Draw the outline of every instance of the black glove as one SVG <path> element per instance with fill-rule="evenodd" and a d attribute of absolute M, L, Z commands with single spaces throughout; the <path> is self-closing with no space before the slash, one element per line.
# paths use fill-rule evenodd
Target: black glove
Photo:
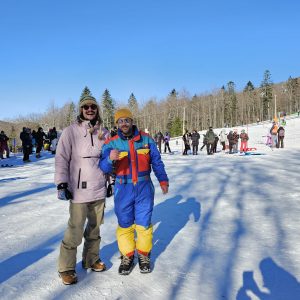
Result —
<path fill-rule="evenodd" d="M 59 200 L 68 200 L 73 199 L 73 195 L 72 194 L 68 189 L 68 184 L 66 183 L 60 183 L 57 187 L 58 192 L 58 196 L 57 196 Z"/>

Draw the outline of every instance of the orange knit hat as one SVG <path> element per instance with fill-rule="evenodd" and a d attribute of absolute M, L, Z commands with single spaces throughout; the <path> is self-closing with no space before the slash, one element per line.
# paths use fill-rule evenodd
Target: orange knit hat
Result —
<path fill-rule="evenodd" d="M 125 108 L 122 108 L 116 111 L 114 116 L 115 122 L 116 124 L 117 122 L 120 118 L 129 118 L 133 120 L 133 116 L 131 111 L 129 109 Z"/>

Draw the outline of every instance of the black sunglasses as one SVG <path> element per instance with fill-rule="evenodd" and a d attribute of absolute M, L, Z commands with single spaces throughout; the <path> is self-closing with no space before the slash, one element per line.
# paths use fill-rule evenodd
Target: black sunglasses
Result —
<path fill-rule="evenodd" d="M 97 109 L 97 105 L 93 104 L 89 105 L 85 104 L 87 105 L 83 105 L 82 108 L 86 110 L 88 110 L 90 107 L 92 110 L 96 110 Z"/>

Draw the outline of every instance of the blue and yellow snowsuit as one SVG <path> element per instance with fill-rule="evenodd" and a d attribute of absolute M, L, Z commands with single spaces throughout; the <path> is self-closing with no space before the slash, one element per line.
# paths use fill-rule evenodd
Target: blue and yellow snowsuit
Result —
<path fill-rule="evenodd" d="M 168 178 L 159 152 L 153 139 L 147 134 L 137 129 L 136 126 L 133 126 L 133 137 L 127 140 L 119 129 L 117 135 L 108 140 L 102 148 L 102 153 L 99 165 L 103 172 L 108 173 L 113 173 L 113 163 L 109 157 L 112 149 L 116 149 L 120 151 L 120 160 L 115 162 L 114 171 L 116 175 L 116 180 L 114 193 L 115 211 L 118 220 L 117 239 L 120 252 L 124 255 L 131 256 L 134 252 L 136 248 L 139 253 L 149 253 L 152 248 L 152 241 L 153 231 L 151 219 L 154 201 L 154 188 L 150 177 L 151 169 L 151 165 L 156 176 L 161 185 L 168 185 Z M 134 233 L 136 229 L 137 239 L 135 242 Z"/>

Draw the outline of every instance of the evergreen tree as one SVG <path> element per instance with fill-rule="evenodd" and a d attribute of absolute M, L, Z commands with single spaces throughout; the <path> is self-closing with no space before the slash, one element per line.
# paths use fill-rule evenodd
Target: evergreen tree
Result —
<path fill-rule="evenodd" d="M 288 104 L 289 109 L 289 113 L 292 113 L 296 111 L 297 109 L 297 103 L 299 99 L 299 95 L 297 95 L 298 89 L 298 83 L 297 78 L 292 78 L 291 75 L 288 79 L 288 80 L 285 85 L 286 89 L 285 90 L 288 96 L 289 103 Z"/>
<path fill-rule="evenodd" d="M 170 132 L 172 128 L 172 125 L 174 121 L 176 115 L 177 103 L 177 98 L 178 94 L 176 90 L 175 89 L 171 89 L 173 90 L 169 93 L 167 100 L 168 114 L 166 122 L 166 128 L 168 132 Z"/>
<path fill-rule="evenodd" d="M 102 115 L 104 126 L 108 127 L 109 129 L 114 127 L 114 115 L 115 107 L 114 102 L 107 88 L 105 90 L 102 96 Z"/>
<path fill-rule="evenodd" d="M 233 81 L 229 81 L 227 85 L 228 91 L 228 97 L 230 108 L 230 114 L 231 126 L 233 126 L 237 125 L 237 98 L 235 90 L 235 85 Z"/>
<path fill-rule="evenodd" d="M 68 107 L 66 119 L 67 123 L 67 127 L 68 126 L 73 123 L 76 117 L 76 107 L 74 103 L 72 102 L 71 102 Z"/>
<path fill-rule="evenodd" d="M 138 103 L 136 98 L 133 93 L 131 93 L 129 98 L 128 101 L 128 106 L 131 111 L 132 112 L 134 117 L 137 118 L 138 116 Z"/>
<path fill-rule="evenodd" d="M 247 122 L 248 123 L 256 121 L 258 119 L 260 119 L 260 114 L 259 107 L 256 103 L 256 99 L 255 88 L 251 81 L 248 81 L 243 91 L 244 96 L 246 101 L 246 107 L 243 109 L 246 110 Z"/>
<path fill-rule="evenodd" d="M 86 96 L 92 96 L 91 93 L 91 92 L 87 86 L 83 89 L 81 96 L 80 95 L 80 100 L 79 101 Z"/>
<path fill-rule="evenodd" d="M 171 98 L 175 98 L 176 99 L 178 95 L 178 91 L 177 93 L 176 89 L 172 89 L 171 92 L 170 92 L 168 97 Z"/>
<path fill-rule="evenodd" d="M 224 105 L 223 103 L 224 111 L 224 126 L 229 126 L 231 122 L 231 116 L 230 103 L 229 94 L 227 90 L 226 91 L 225 86 L 222 86 L 221 90 L 222 98 L 223 96 Z"/>
<path fill-rule="evenodd" d="M 262 82 L 260 86 L 260 95 L 262 99 L 262 116 L 264 120 L 270 119 L 270 104 L 272 100 L 273 96 L 273 87 L 272 89 L 273 84 L 271 80 L 271 75 L 269 70 L 266 70 L 264 74 L 264 77 Z"/>
<path fill-rule="evenodd" d="M 176 117 L 171 125 L 170 136 L 180 136 L 182 133 L 182 122 L 180 118 L 178 117 Z"/>
<path fill-rule="evenodd" d="M 254 91 L 255 87 L 254 89 L 254 86 L 251 81 L 248 81 L 248 82 L 245 87 L 244 90 L 245 93 Z"/>

